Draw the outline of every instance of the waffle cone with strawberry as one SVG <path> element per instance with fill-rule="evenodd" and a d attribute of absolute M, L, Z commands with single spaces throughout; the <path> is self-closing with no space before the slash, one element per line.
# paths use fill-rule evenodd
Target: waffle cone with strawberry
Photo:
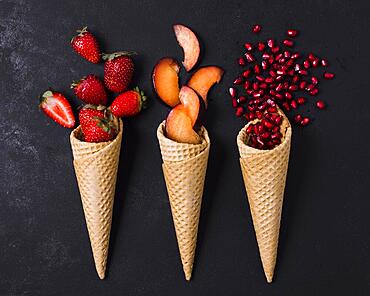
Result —
<path fill-rule="evenodd" d="M 73 161 L 88 231 L 96 269 L 100 279 L 104 279 L 106 268 L 112 219 L 113 207 L 122 136 L 122 121 L 115 118 L 111 115 L 106 115 L 107 109 L 100 110 L 88 107 L 85 107 L 80 113 L 80 125 L 70 133 L 70 140 L 73 153 Z"/>
<path fill-rule="evenodd" d="M 240 163 L 255 231 L 261 259 L 266 278 L 269 283 L 272 281 L 276 262 L 278 245 L 280 224 L 283 201 L 290 150 L 292 130 L 289 121 L 281 111 L 276 108 L 276 113 L 266 115 L 261 119 L 257 119 L 247 124 L 239 133 L 237 139 L 237 143 L 240 155 Z"/>
<path fill-rule="evenodd" d="M 207 131 L 203 125 L 204 116 L 208 104 L 207 95 L 210 88 L 221 80 L 224 71 L 216 66 L 202 67 L 194 71 L 186 84 L 180 88 L 179 81 L 180 64 L 174 58 L 166 57 L 159 60 L 154 68 L 152 76 L 154 89 L 161 101 L 172 108 L 167 117 L 157 128 L 157 135 L 163 162 L 162 167 L 168 195 L 182 265 L 186 281 L 191 279 L 195 255 L 199 221 L 205 179 L 211 142 Z M 190 29 L 182 25 L 175 25 L 173 28 L 178 42 L 183 49 L 184 53 L 183 67 L 189 72 L 198 62 L 200 50 L 197 37 Z"/>

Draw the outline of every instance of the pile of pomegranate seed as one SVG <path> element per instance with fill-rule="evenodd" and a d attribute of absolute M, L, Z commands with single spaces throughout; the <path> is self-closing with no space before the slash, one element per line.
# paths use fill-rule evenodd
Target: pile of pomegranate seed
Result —
<path fill-rule="evenodd" d="M 246 144 L 254 148 L 259 149 L 265 150 L 272 149 L 281 143 L 282 133 L 281 135 L 280 128 L 284 117 L 274 112 L 266 112 L 261 116 L 261 120 L 254 123 L 249 124 L 246 130 L 248 137 Z"/>
<path fill-rule="evenodd" d="M 274 112 L 269 110 L 270 108 L 274 109 L 276 104 L 286 112 L 297 109 L 302 105 L 309 101 L 311 97 L 316 97 L 319 93 L 319 78 L 311 74 L 310 71 L 319 67 L 328 67 L 328 60 L 322 59 L 311 53 L 305 58 L 301 52 L 292 51 L 295 42 L 291 38 L 295 38 L 299 32 L 293 29 L 289 29 L 286 33 L 288 38 L 284 40 L 280 43 L 272 39 L 255 43 L 245 43 L 244 47 L 246 51 L 243 56 L 236 61 L 242 68 L 241 72 L 233 81 L 234 86 L 229 88 L 229 92 L 232 99 L 232 104 L 238 117 L 244 117 L 249 121 L 258 118 L 262 118 L 266 112 Z M 310 118 L 298 114 L 294 117 L 294 121 L 301 126 L 305 126 L 311 122 Z M 315 104 L 318 109 L 323 110 L 326 106 L 322 100 L 316 100 Z M 323 72 L 323 78 L 328 79 L 333 79 L 335 74 L 328 72 Z M 252 32 L 256 34 L 262 30 L 261 25 L 253 25 Z"/>

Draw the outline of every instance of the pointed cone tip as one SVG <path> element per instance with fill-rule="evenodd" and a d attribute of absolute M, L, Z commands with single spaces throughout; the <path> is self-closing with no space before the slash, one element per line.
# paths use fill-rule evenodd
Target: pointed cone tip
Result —
<path fill-rule="evenodd" d="M 99 271 L 97 270 L 98 275 L 101 280 L 103 280 L 105 277 L 105 271 Z"/>
<path fill-rule="evenodd" d="M 188 281 L 190 281 L 191 277 L 191 273 L 189 274 L 185 274 L 185 279 Z"/>
<path fill-rule="evenodd" d="M 273 275 L 270 275 L 265 273 L 266 279 L 268 283 L 271 283 L 272 281 Z"/>

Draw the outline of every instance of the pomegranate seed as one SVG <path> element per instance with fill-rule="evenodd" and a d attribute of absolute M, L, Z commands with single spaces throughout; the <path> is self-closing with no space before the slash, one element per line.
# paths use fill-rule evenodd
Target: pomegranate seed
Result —
<path fill-rule="evenodd" d="M 297 102 L 299 105 L 303 105 L 305 102 L 307 100 L 303 97 L 299 97 L 298 99 L 297 97 Z"/>
<path fill-rule="evenodd" d="M 297 72 L 301 75 L 306 75 L 309 73 L 305 70 L 300 70 Z"/>
<path fill-rule="evenodd" d="M 290 100 L 292 99 L 292 95 L 288 92 L 284 92 L 286 93 L 284 94 L 287 99 Z"/>
<path fill-rule="evenodd" d="M 259 83 L 258 82 L 254 82 L 252 86 L 253 89 L 255 90 L 259 90 Z"/>
<path fill-rule="evenodd" d="M 296 85 L 290 85 L 288 89 L 291 91 L 295 91 L 298 90 L 298 86 Z"/>
<path fill-rule="evenodd" d="M 317 59 L 313 53 L 309 53 L 308 58 L 310 61 L 313 61 Z"/>
<path fill-rule="evenodd" d="M 275 121 L 276 125 L 280 125 L 282 122 L 282 118 L 283 120 L 282 116 L 279 116 L 275 118 Z"/>
<path fill-rule="evenodd" d="M 316 88 L 315 88 L 310 91 L 310 95 L 315 96 L 318 94 L 319 90 Z"/>
<path fill-rule="evenodd" d="M 238 104 L 236 99 L 234 97 L 232 100 L 232 105 L 235 109 L 236 108 Z"/>
<path fill-rule="evenodd" d="M 252 62 L 256 60 L 255 59 L 253 55 L 249 53 L 245 53 L 245 56 L 248 62 Z"/>
<path fill-rule="evenodd" d="M 283 90 L 283 84 L 281 83 L 279 83 L 275 89 L 278 93 L 279 92 L 282 90 Z"/>
<path fill-rule="evenodd" d="M 298 33 L 298 31 L 293 29 L 289 29 L 288 31 L 287 29 L 287 35 L 290 37 L 296 37 Z"/>
<path fill-rule="evenodd" d="M 314 67 L 318 67 L 319 65 L 319 59 L 314 59 L 316 60 L 312 61 L 312 66 Z"/>
<path fill-rule="evenodd" d="M 278 53 L 275 57 L 275 61 L 277 61 L 283 57 L 283 55 L 281 52 L 279 55 Z"/>
<path fill-rule="evenodd" d="M 253 47 L 251 43 L 245 43 L 244 46 L 245 47 L 247 51 L 252 51 Z"/>
<path fill-rule="evenodd" d="M 236 116 L 239 117 L 243 115 L 244 111 L 245 110 L 241 107 L 238 107 L 236 110 Z"/>
<path fill-rule="evenodd" d="M 280 100 L 284 99 L 283 98 L 283 95 L 279 93 L 276 93 L 275 97 Z"/>
<path fill-rule="evenodd" d="M 328 61 L 324 59 L 321 60 L 321 65 L 324 67 L 328 66 Z"/>
<path fill-rule="evenodd" d="M 247 100 L 245 96 L 241 96 L 238 98 L 238 102 L 242 104 L 246 102 L 246 100 Z"/>
<path fill-rule="evenodd" d="M 283 76 L 279 75 L 276 77 L 276 81 L 279 81 L 283 79 Z"/>
<path fill-rule="evenodd" d="M 305 81 L 301 81 L 299 85 L 299 87 L 301 90 L 305 89 L 307 82 Z"/>
<path fill-rule="evenodd" d="M 277 109 L 274 107 L 269 107 L 267 111 L 271 113 L 277 112 Z"/>
<path fill-rule="evenodd" d="M 256 78 L 258 81 L 264 81 L 264 77 L 257 75 Z"/>
<path fill-rule="evenodd" d="M 317 108 L 321 110 L 325 109 L 325 107 L 326 107 L 324 102 L 322 100 L 318 100 L 316 103 Z"/>
<path fill-rule="evenodd" d="M 291 40 L 287 39 L 286 38 L 283 42 L 284 45 L 288 47 L 293 47 L 294 46 L 294 42 Z"/>
<path fill-rule="evenodd" d="M 293 109 L 297 109 L 298 106 L 296 101 L 294 100 L 293 99 L 290 103 L 290 104 Z"/>
<path fill-rule="evenodd" d="M 290 105 L 286 102 L 285 101 L 282 105 L 283 107 L 286 111 L 290 111 Z"/>
<path fill-rule="evenodd" d="M 262 27 L 260 25 L 256 24 L 252 27 L 252 32 L 256 34 L 260 32 L 262 29 Z"/>
<path fill-rule="evenodd" d="M 248 78 L 250 76 L 251 72 L 251 70 L 247 69 L 249 70 L 245 70 L 242 74 L 243 77 Z"/>
<path fill-rule="evenodd" d="M 271 71 L 270 69 L 269 74 L 271 77 L 275 77 L 278 75 L 272 70 Z"/>
<path fill-rule="evenodd" d="M 274 125 L 270 122 L 266 120 L 263 120 L 262 122 L 265 127 L 269 129 L 271 129 Z"/>
<path fill-rule="evenodd" d="M 272 56 L 270 56 L 268 60 L 268 62 L 271 66 L 272 64 L 274 68 L 275 66 L 276 65 L 272 63 L 274 63 L 274 57 Z"/>
<path fill-rule="evenodd" d="M 280 58 L 282 59 L 279 59 L 278 63 L 281 64 L 285 64 L 285 60 L 286 62 L 285 58 Z"/>
<path fill-rule="evenodd" d="M 266 83 L 271 83 L 275 80 L 271 77 L 267 77 L 265 80 Z"/>
<path fill-rule="evenodd" d="M 294 70 L 298 72 L 301 68 L 302 67 L 298 64 L 295 64 L 294 69 Z"/>
<path fill-rule="evenodd" d="M 267 42 L 268 47 L 273 48 L 275 44 L 274 40 L 272 39 L 268 39 Z"/>
<path fill-rule="evenodd" d="M 300 124 L 303 126 L 305 126 L 309 124 L 311 120 L 309 119 L 311 118 L 305 117 L 301 120 Z"/>
<path fill-rule="evenodd" d="M 260 66 L 257 64 L 254 66 L 254 73 L 256 74 L 260 74 L 261 72 Z"/>
<path fill-rule="evenodd" d="M 278 46 L 274 47 L 276 46 L 272 47 L 271 52 L 273 53 L 277 53 L 281 50 L 280 49 Z"/>
<path fill-rule="evenodd" d="M 243 88 L 246 90 L 248 90 L 250 87 L 250 83 L 248 80 L 244 82 Z"/>
<path fill-rule="evenodd" d="M 314 84 L 310 84 L 304 89 L 309 92 L 313 89 L 314 89 L 315 85 Z"/>
<path fill-rule="evenodd" d="M 229 91 L 230 96 L 234 98 L 236 96 L 236 92 L 235 88 L 231 87 L 230 86 Z"/>
<path fill-rule="evenodd" d="M 256 93 L 253 93 L 253 97 L 256 98 L 262 97 L 260 96 L 262 95 L 258 92 L 254 92 Z"/>
<path fill-rule="evenodd" d="M 312 75 L 311 80 L 312 84 L 317 85 L 318 84 L 318 80 L 317 77 L 313 76 Z"/>
<path fill-rule="evenodd" d="M 298 75 L 294 75 L 292 79 L 293 84 L 294 83 L 297 83 L 299 80 L 299 76 Z"/>
<path fill-rule="evenodd" d="M 311 66 L 309 61 L 307 60 L 306 59 L 303 63 L 304 68 L 308 69 L 309 67 L 310 69 L 310 65 Z"/>
<path fill-rule="evenodd" d="M 270 57 L 271 56 L 267 53 L 263 53 L 262 56 L 263 59 L 268 60 Z"/>
<path fill-rule="evenodd" d="M 294 60 L 293 59 L 289 59 L 286 64 L 289 68 L 290 67 L 294 64 Z"/>
<path fill-rule="evenodd" d="M 303 119 L 301 115 L 300 114 L 296 114 L 298 115 L 295 115 L 294 120 L 296 123 L 300 123 L 302 120 Z"/>
<path fill-rule="evenodd" d="M 248 134 L 252 133 L 253 129 L 253 125 L 249 125 L 246 130 L 247 134 Z"/>
<path fill-rule="evenodd" d="M 257 47 L 258 49 L 258 51 L 263 51 L 265 48 L 265 44 L 263 42 L 259 42 Z"/>
<path fill-rule="evenodd" d="M 242 84 L 243 80 L 241 77 L 239 77 L 235 79 L 233 83 L 234 85 L 238 85 Z"/>
<path fill-rule="evenodd" d="M 301 56 L 300 55 L 299 53 L 295 53 L 290 57 L 293 59 L 297 59 Z"/>
<path fill-rule="evenodd" d="M 323 75 L 325 79 L 333 79 L 335 75 L 333 73 L 325 72 Z"/>
<path fill-rule="evenodd" d="M 244 66 L 246 64 L 244 58 L 243 59 L 242 57 L 238 59 L 238 63 L 240 66 Z"/>
<path fill-rule="evenodd" d="M 285 58 L 289 58 L 291 55 L 292 54 L 288 51 L 284 51 L 284 53 L 283 53 Z"/>
<path fill-rule="evenodd" d="M 247 89 L 246 92 L 248 95 L 252 95 L 253 93 L 253 89 Z"/>
<path fill-rule="evenodd" d="M 267 88 L 267 84 L 265 83 L 261 83 L 260 86 L 261 89 L 266 89 Z"/>
<path fill-rule="evenodd" d="M 265 139 L 269 138 L 270 136 L 271 135 L 267 132 L 265 132 L 261 134 L 261 137 Z"/>
<path fill-rule="evenodd" d="M 268 67 L 268 65 L 266 61 L 262 61 L 261 64 L 263 70 L 266 70 Z"/>

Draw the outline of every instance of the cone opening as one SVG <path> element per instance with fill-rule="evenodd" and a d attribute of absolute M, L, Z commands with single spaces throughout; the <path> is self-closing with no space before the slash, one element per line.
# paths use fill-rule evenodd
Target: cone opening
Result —
<path fill-rule="evenodd" d="M 164 120 L 158 127 L 157 132 L 157 136 L 159 143 L 163 161 L 166 162 L 174 162 L 188 160 L 198 155 L 202 152 L 208 147 L 210 146 L 210 141 L 207 130 L 202 126 L 199 132 L 202 140 L 200 144 L 179 143 L 170 139 L 166 137 L 164 132 L 165 124 Z"/>
<path fill-rule="evenodd" d="M 271 153 L 275 151 L 280 150 L 286 143 L 291 136 L 292 132 L 290 123 L 288 119 L 282 111 L 279 108 L 278 113 L 283 116 L 283 120 L 282 124 L 280 128 L 280 131 L 282 135 L 282 140 L 280 144 L 276 146 L 272 149 L 267 150 L 263 150 L 252 147 L 247 144 L 246 143 L 247 134 L 246 131 L 249 125 L 256 123 L 259 120 L 254 120 L 245 125 L 240 131 L 237 137 L 237 143 L 240 149 L 242 147 L 243 149 L 248 151 L 249 153 L 260 154 L 264 154 Z"/>

